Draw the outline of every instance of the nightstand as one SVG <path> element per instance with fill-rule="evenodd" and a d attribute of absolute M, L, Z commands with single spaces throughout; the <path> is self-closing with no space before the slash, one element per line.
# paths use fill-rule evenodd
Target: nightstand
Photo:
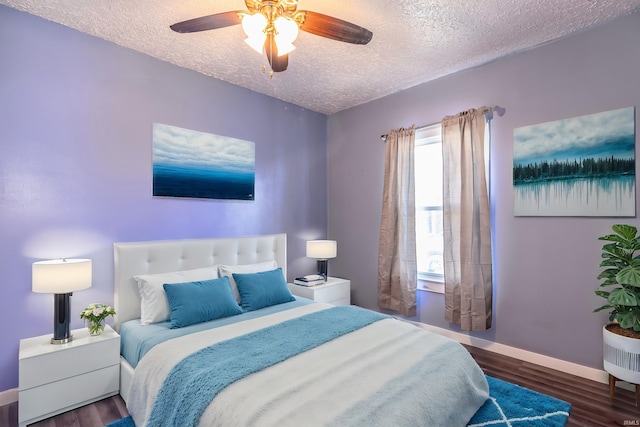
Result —
<path fill-rule="evenodd" d="M 350 305 L 350 280 L 332 277 L 328 277 L 326 282 L 318 285 L 307 287 L 291 283 L 288 284 L 289 289 L 293 295 L 299 296 L 319 302 L 323 302 L 338 305 Z"/>
<path fill-rule="evenodd" d="M 87 327 L 71 331 L 74 338 L 70 343 L 55 345 L 50 343 L 51 334 L 21 340 L 19 355 L 19 385 L 18 420 L 21 427 L 58 414 L 119 393 L 120 336 L 107 324 L 102 335 L 90 336 Z"/>

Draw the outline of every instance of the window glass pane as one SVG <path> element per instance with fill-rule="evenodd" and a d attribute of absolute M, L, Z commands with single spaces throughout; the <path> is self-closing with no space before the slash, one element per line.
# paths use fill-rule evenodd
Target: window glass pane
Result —
<path fill-rule="evenodd" d="M 431 144 L 417 146 L 415 150 L 415 168 L 416 190 L 416 206 L 442 206 L 443 191 L 442 186 L 442 152 L 441 143 L 433 143 Z"/>
<path fill-rule="evenodd" d="M 442 223 L 442 209 L 436 211 L 432 210 L 422 210 L 417 213 L 416 222 L 416 228 L 417 240 L 416 244 L 417 258 L 417 266 L 418 272 L 430 275 L 443 275 L 443 246 Z"/>
<path fill-rule="evenodd" d="M 443 237 L 442 214 L 443 187 L 442 180 L 442 163 L 441 140 L 439 135 L 435 138 L 416 140 L 415 163 L 416 191 L 416 235 L 417 265 L 418 272 L 432 279 L 442 280 L 444 272 L 443 265 Z"/>

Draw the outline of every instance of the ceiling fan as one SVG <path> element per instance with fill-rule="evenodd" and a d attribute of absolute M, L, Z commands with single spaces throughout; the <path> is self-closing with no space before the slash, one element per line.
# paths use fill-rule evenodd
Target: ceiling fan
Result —
<path fill-rule="evenodd" d="M 288 54 L 296 47 L 292 44 L 300 30 L 323 37 L 343 42 L 355 44 L 367 44 L 373 36 L 372 32 L 364 28 L 346 21 L 316 12 L 301 10 L 297 10 L 298 0 L 244 0 L 248 11 L 230 11 L 199 17 L 174 24 L 169 27 L 179 33 L 188 33 L 211 30 L 241 24 L 247 37 L 245 42 L 259 53 L 265 52 L 269 62 L 272 72 L 281 72 L 286 70 L 288 65 Z"/>

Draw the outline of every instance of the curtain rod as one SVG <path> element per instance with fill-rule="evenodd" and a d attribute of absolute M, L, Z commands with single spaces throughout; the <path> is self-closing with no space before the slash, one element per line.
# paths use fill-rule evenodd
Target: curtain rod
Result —
<path fill-rule="evenodd" d="M 504 113 L 504 109 L 496 105 L 496 106 L 491 107 L 487 107 L 485 106 L 480 108 L 479 110 L 483 109 L 485 114 L 486 113 L 496 111 L 498 111 L 500 116 Z M 426 127 L 432 126 L 442 122 L 436 122 L 418 127 L 416 127 L 416 130 Z M 388 134 L 383 134 L 379 137 L 384 141 L 386 140 Z M 467 111 L 459 113 L 460 114 L 467 114 Z M 499 112 L 502 111 L 502 113 Z"/>

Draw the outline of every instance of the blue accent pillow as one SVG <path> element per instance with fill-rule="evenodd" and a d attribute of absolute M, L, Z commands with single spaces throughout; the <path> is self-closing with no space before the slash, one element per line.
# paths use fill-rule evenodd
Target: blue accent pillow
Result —
<path fill-rule="evenodd" d="M 173 284 L 164 284 L 163 286 L 169 305 L 171 328 L 178 328 L 234 315 L 241 314 L 242 310 L 237 303 L 232 293 L 228 277 L 216 279 Z"/>
<path fill-rule="evenodd" d="M 283 275 L 281 267 L 274 270 L 248 274 L 243 274 L 233 273 L 233 277 L 236 283 L 240 296 L 242 309 L 245 311 L 251 311 L 274 305 L 295 301 L 295 299 L 289 290 Z"/>

